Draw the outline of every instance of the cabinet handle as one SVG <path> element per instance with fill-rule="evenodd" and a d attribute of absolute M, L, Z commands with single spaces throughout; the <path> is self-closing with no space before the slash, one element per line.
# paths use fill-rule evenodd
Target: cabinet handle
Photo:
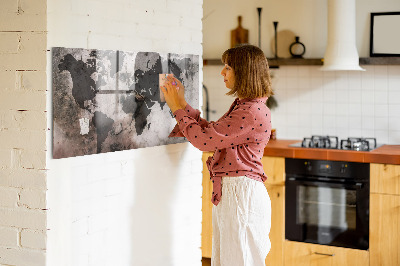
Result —
<path fill-rule="evenodd" d="M 314 254 L 318 255 L 331 256 L 335 256 L 335 254 L 330 254 L 324 253 L 314 252 Z"/>

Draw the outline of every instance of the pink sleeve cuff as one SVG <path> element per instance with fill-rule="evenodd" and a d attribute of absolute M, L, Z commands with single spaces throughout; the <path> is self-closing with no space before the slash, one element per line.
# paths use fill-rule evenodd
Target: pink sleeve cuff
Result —
<path fill-rule="evenodd" d="M 178 122 L 173 129 L 168 137 L 185 137 L 180 130 Z M 173 114 L 177 121 L 179 121 L 183 116 L 187 115 L 185 111 L 182 109 L 177 109 Z M 187 106 L 189 106 L 188 104 Z M 187 107 L 186 108 L 187 110 Z"/>
<path fill-rule="evenodd" d="M 193 108 L 188 104 L 187 104 L 184 110 L 185 110 L 185 111 L 188 115 L 196 120 L 197 120 L 200 115 L 200 111 Z"/>

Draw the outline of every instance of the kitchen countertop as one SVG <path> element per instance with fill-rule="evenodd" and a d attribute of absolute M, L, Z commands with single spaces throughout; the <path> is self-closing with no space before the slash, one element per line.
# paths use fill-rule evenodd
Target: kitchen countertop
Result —
<path fill-rule="evenodd" d="M 359 151 L 345 150 L 327 149 L 311 148 L 291 147 L 288 145 L 302 141 L 300 140 L 270 140 L 264 151 L 264 156 L 271 156 L 291 158 L 311 159 L 322 160 L 347 161 L 355 162 L 376 163 L 396 164 L 400 164 L 400 145 L 383 145 L 371 151 Z"/>

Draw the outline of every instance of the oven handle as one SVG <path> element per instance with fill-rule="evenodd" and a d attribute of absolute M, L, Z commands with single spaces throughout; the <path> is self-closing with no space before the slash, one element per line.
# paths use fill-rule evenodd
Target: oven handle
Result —
<path fill-rule="evenodd" d="M 335 254 L 330 254 L 324 253 L 314 252 L 314 254 L 318 255 L 331 256 L 335 256 Z"/>
<path fill-rule="evenodd" d="M 363 183 L 361 182 L 352 183 L 342 182 L 323 181 L 319 180 L 313 181 L 305 180 L 301 178 L 293 177 L 289 177 L 288 176 L 287 181 L 292 181 L 306 185 L 314 185 L 323 184 L 327 185 L 331 184 L 335 185 L 339 185 L 347 187 L 356 189 L 360 189 L 363 187 Z"/>

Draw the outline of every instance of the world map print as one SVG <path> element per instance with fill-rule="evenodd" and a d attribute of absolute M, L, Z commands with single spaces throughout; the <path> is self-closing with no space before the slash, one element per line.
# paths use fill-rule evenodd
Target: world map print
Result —
<path fill-rule="evenodd" d="M 52 53 L 53 123 L 53 159 L 141 148 L 186 142 L 186 138 L 167 138 L 176 123 L 159 87 L 160 77 L 166 74 L 172 74 L 181 81 L 185 88 L 185 98 L 190 105 L 197 109 L 199 101 L 199 55 L 182 55 L 170 53 L 163 54 L 155 52 L 139 52 L 53 47 Z"/>

